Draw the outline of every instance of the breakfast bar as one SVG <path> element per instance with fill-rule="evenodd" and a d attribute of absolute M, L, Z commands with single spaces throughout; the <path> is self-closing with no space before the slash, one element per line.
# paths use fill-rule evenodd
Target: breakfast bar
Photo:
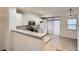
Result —
<path fill-rule="evenodd" d="M 26 31 L 18 29 L 14 29 L 12 30 L 11 31 L 11 36 L 12 40 L 11 38 L 12 42 L 12 47 L 13 45 L 12 50 L 15 51 L 33 51 L 31 50 L 36 51 L 43 51 L 43 45 L 44 47 L 43 43 L 44 44 L 43 38 L 47 35 L 43 33 L 39 33 L 28 31 Z M 19 42 L 18 43 L 18 41 L 19 41 Z"/>

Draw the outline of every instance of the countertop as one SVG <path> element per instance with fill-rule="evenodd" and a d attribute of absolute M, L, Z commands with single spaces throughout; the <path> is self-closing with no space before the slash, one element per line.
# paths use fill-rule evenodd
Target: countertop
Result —
<path fill-rule="evenodd" d="M 16 32 L 27 35 L 29 35 L 41 38 L 47 35 L 43 33 L 39 33 L 26 30 L 17 29 L 13 29 L 10 31 Z"/>

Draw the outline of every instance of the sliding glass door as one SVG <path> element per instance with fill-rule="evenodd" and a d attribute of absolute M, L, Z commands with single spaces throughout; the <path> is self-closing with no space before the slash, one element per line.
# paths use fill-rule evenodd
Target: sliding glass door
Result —
<path fill-rule="evenodd" d="M 54 35 L 60 35 L 60 20 L 55 20 L 54 23 L 54 29 L 53 27 L 54 31 Z"/>
<path fill-rule="evenodd" d="M 53 33 L 54 29 L 54 22 L 53 21 L 49 21 L 47 22 L 48 26 L 48 31 L 47 31 L 49 35 L 53 35 L 54 31 Z"/>
<path fill-rule="evenodd" d="M 47 31 L 49 35 L 60 35 L 60 20 L 49 20 L 47 21 L 48 27 L 48 31 Z"/>

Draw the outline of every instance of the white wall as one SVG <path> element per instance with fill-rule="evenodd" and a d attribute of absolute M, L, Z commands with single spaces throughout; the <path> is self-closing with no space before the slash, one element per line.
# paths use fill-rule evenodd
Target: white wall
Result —
<path fill-rule="evenodd" d="M 68 17 L 66 16 L 62 16 L 61 19 L 62 17 L 61 22 L 61 36 L 70 38 L 77 39 L 77 31 L 72 30 L 68 30 L 67 23 L 67 21 Z M 75 18 L 76 18 L 76 17 L 75 16 Z"/>
<path fill-rule="evenodd" d="M 22 25 L 22 14 L 16 13 L 16 8 L 9 8 L 9 28 L 11 29 L 15 29 L 16 27 L 17 26 Z"/>
<path fill-rule="evenodd" d="M 5 43 L 6 33 L 6 29 L 9 28 L 5 26 L 9 25 L 7 23 L 7 19 L 8 21 L 7 17 L 8 13 L 7 15 L 8 9 L 6 8 L 1 8 L 0 6 L 0 49 L 5 48 Z"/>
<path fill-rule="evenodd" d="M 16 27 L 16 8 L 9 8 L 9 29 L 15 29 Z"/>
<path fill-rule="evenodd" d="M 6 19 L 5 26 L 5 30 L 4 33 L 5 31 L 4 40 L 4 48 L 8 50 L 9 50 L 9 34 L 10 36 L 9 31 L 9 9 L 8 8 L 4 10 L 6 10 Z"/>

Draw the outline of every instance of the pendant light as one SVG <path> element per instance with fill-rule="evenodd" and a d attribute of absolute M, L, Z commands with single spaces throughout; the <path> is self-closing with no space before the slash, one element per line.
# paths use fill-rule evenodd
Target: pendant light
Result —
<path fill-rule="evenodd" d="M 72 9 L 70 7 L 69 12 L 70 12 L 69 14 L 70 20 L 72 18 L 73 14 L 72 13 Z"/>

